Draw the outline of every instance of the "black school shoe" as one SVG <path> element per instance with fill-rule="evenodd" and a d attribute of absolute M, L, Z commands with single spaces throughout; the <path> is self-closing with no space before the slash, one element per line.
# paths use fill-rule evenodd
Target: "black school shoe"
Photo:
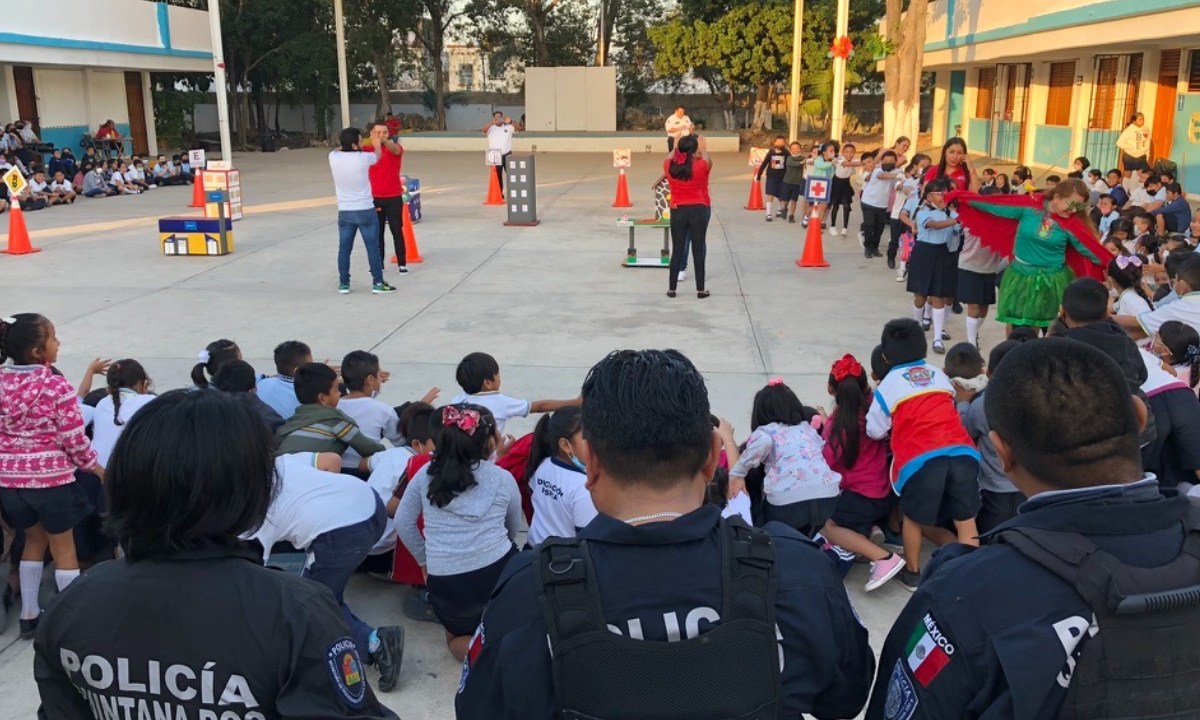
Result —
<path fill-rule="evenodd" d="M 29 640 L 34 638 L 40 620 L 40 616 L 31 620 L 19 619 L 19 638 L 23 640 Z"/>
<path fill-rule="evenodd" d="M 371 656 L 380 671 L 379 687 L 380 692 L 391 692 L 396 687 L 402 664 L 405 640 L 404 628 L 400 626 L 387 626 L 378 628 L 377 632 L 380 642 L 380 649 Z"/>
<path fill-rule="evenodd" d="M 916 572 L 909 570 L 907 566 L 894 577 L 903 588 L 913 593 L 920 586 L 920 572 Z"/>

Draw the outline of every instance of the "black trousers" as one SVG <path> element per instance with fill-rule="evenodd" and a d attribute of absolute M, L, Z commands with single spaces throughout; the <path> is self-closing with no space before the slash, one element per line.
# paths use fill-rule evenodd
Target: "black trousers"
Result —
<path fill-rule="evenodd" d="M 671 214 L 672 253 L 669 274 L 669 290 L 676 291 L 678 274 L 682 270 L 685 254 L 685 245 L 690 237 L 692 256 L 692 266 L 698 292 L 705 289 L 706 238 L 709 214 L 708 205 L 685 205 L 672 209 Z"/>
<path fill-rule="evenodd" d="M 890 219 L 891 234 L 887 251 L 887 258 L 894 261 L 898 255 L 900 238 L 905 230 L 905 225 L 898 219 Z"/>
<path fill-rule="evenodd" d="M 878 252 L 883 231 L 889 224 L 889 214 L 887 209 L 873 206 L 863 203 L 861 207 L 863 218 L 862 228 L 864 235 L 864 249 Z"/>
<path fill-rule="evenodd" d="M 503 191 L 505 183 L 505 174 L 507 166 L 507 160 L 511 153 L 511 152 L 502 155 L 502 163 L 494 168 L 496 173 L 500 187 Z"/>
<path fill-rule="evenodd" d="M 390 227 L 393 240 L 393 244 L 398 263 L 402 267 L 406 266 L 406 259 L 402 220 L 403 204 L 402 196 L 385 198 L 374 198 L 374 205 L 379 221 L 378 241 L 380 250 L 381 260 L 386 263 L 386 245 L 385 240 L 386 230 L 385 225 Z"/>

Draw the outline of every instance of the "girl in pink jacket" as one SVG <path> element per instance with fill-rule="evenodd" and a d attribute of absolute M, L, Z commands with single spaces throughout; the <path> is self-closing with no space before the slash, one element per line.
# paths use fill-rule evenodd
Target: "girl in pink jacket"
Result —
<path fill-rule="evenodd" d="M 80 574 L 72 530 L 78 522 L 92 512 L 92 505 L 74 480 L 77 467 L 103 476 L 86 434 L 75 388 L 51 367 L 57 359 L 59 344 L 53 323 L 39 314 L 21 314 L 0 319 L 0 364 L 11 358 L 13 364 L 0 366 L 0 511 L 8 525 L 25 533 L 26 542 L 19 569 L 21 594 L 20 637 L 32 638 L 40 615 L 38 596 L 46 548 L 50 549 L 55 565 L 57 586 L 61 590 Z"/>

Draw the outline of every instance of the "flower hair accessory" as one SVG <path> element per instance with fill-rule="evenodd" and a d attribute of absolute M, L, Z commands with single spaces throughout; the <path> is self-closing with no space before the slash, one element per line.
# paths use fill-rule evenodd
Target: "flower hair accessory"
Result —
<path fill-rule="evenodd" d="M 479 412 L 474 410 L 467 409 L 463 410 L 453 407 L 449 407 L 444 410 L 442 423 L 444 427 L 456 426 L 460 430 L 469 435 L 473 435 L 481 420 Z"/>
<path fill-rule="evenodd" d="M 767 383 L 768 387 L 772 387 L 779 386 L 784 384 L 783 377 L 774 377 L 769 379 Z"/>
<path fill-rule="evenodd" d="M 0 318 L 0 322 L 1 322 L 7 325 L 14 325 L 17 321 L 15 317 L 6 317 Z"/>
<path fill-rule="evenodd" d="M 687 159 L 687 155 L 677 148 L 674 151 L 672 158 L 672 164 L 684 164 Z"/>
<path fill-rule="evenodd" d="M 1120 269 L 1124 270 L 1131 266 L 1140 268 L 1143 264 L 1140 258 L 1134 255 L 1130 255 L 1126 256 L 1122 255 L 1115 258 L 1115 262 Z"/>
<path fill-rule="evenodd" d="M 858 378 L 864 376 L 864 368 L 854 356 L 850 354 L 846 354 L 832 365 L 831 373 L 836 383 L 850 377 Z"/>
<path fill-rule="evenodd" d="M 197 358 L 200 363 L 204 364 L 208 364 L 211 358 L 211 356 L 208 350 L 202 350 L 197 354 Z"/>

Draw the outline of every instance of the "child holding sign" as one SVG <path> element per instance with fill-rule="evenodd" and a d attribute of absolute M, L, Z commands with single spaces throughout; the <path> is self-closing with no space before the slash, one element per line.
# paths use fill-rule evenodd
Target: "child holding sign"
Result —
<path fill-rule="evenodd" d="M 788 156 L 785 137 L 780 135 L 775 137 L 771 148 L 758 166 L 754 178 L 757 183 L 765 172 L 766 178 L 765 192 L 766 196 L 766 221 L 770 223 L 773 219 L 773 205 L 777 200 L 780 205 L 777 216 L 782 219 L 787 213 L 787 201 L 784 197 L 784 178 L 787 170 L 786 163 Z"/>

